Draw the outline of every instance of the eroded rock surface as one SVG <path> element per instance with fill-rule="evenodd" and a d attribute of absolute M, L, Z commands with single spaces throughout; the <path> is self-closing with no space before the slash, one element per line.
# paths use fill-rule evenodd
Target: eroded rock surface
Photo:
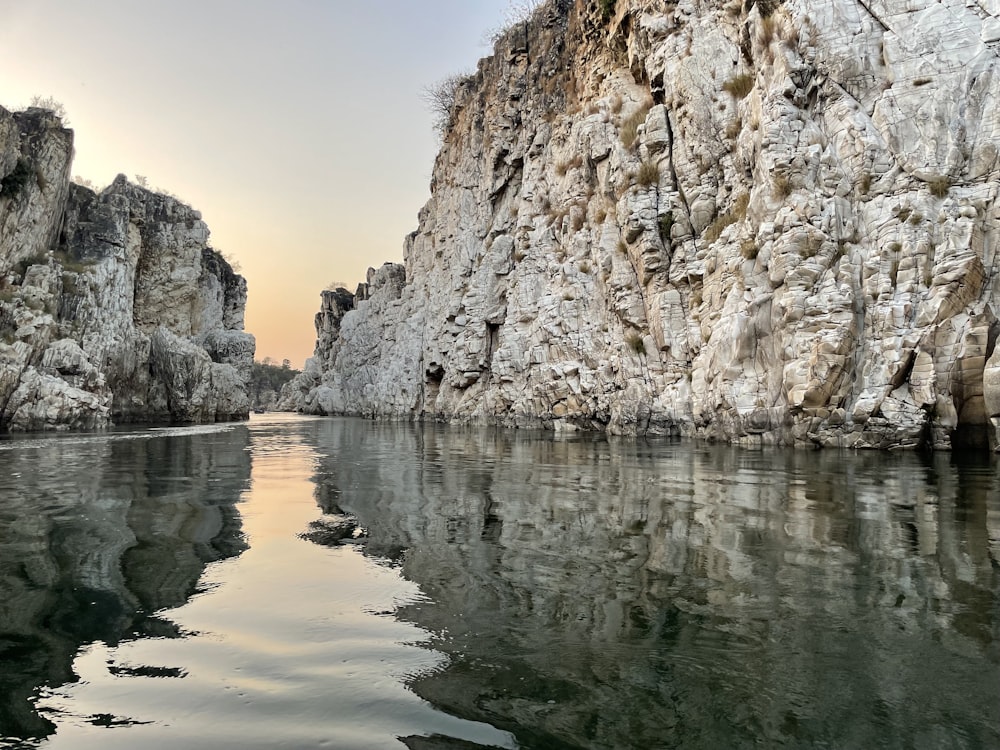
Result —
<path fill-rule="evenodd" d="M 315 357 L 288 401 L 303 410 L 657 434 L 673 433 L 738 442 L 893 448 L 992 440 L 1000 401 L 995 362 L 1000 111 L 1000 5 L 962 0 L 803 0 L 734 2 L 619 0 L 613 4 L 551 1 L 500 40 L 494 54 L 460 87 L 432 178 L 432 195 L 405 247 L 405 268 L 376 271 L 369 297 L 344 314 L 336 334 L 322 328 Z"/>
<path fill-rule="evenodd" d="M 250 410 L 247 389 L 254 353 L 254 338 L 243 331 L 247 284 L 208 243 L 209 232 L 199 213 L 175 199 L 129 183 L 122 175 L 99 194 L 69 182 L 73 136 L 53 114 L 38 108 L 14 114 L 0 108 L 0 349 L 0 428 L 16 430 L 97 429 L 115 422 L 205 422 L 245 418 Z"/>

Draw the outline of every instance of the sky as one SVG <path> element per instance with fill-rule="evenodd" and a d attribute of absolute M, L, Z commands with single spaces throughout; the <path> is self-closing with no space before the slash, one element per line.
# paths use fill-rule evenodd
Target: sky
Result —
<path fill-rule="evenodd" d="M 0 104 L 11 110 L 27 106 L 33 96 L 52 97 L 63 104 L 75 136 L 74 174 L 103 187 L 121 173 L 172 193 L 200 211 L 212 234 L 210 243 L 238 265 L 249 286 L 246 329 L 257 337 L 257 359 L 289 360 L 298 369 L 312 353 L 321 290 L 336 280 L 353 289 L 370 266 L 402 261 L 404 237 L 417 227 L 417 213 L 429 196 L 430 175 L 438 145 L 422 90 L 447 76 L 474 70 L 478 59 L 487 54 L 489 31 L 501 27 L 517 4 L 507 0 L 384 0 L 376 4 L 343 0 L 36 0 L 0 0 Z"/>

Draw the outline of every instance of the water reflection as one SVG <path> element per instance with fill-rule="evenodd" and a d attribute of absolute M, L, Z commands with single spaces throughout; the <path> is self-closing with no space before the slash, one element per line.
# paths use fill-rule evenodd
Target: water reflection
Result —
<path fill-rule="evenodd" d="M 32 706 L 31 699 L 40 686 L 74 682 L 73 661 L 82 645 L 102 641 L 110 645 L 144 635 L 177 636 L 176 626 L 154 614 L 185 602 L 195 591 L 207 563 L 239 554 L 245 546 L 235 505 L 250 477 L 247 428 L 235 426 L 221 429 L 53 437 L 0 442 L 0 686 L 0 737 L 41 738 L 54 733 L 55 725 Z M 184 672 L 165 666 L 139 666 L 128 668 L 161 677 L 182 677 Z"/>
<path fill-rule="evenodd" d="M 524 747 L 1000 747 L 1000 661 L 998 616 L 1000 515 L 995 464 L 962 464 L 949 456 L 785 452 L 759 453 L 675 443 L 607 442 L 599 438 L 554 439 L 517 433 L 328 420 L 321 426 L 317 496 L 324 513 L 350 513 L 367 533 L 368 554 L 396 562 L 429 600 L 402 607 L 396 615 L 436 634 L 430 645 L 451 657 L 447 668 L 412 680 L 415 692 L 454 715 L 510 730 Z"/>

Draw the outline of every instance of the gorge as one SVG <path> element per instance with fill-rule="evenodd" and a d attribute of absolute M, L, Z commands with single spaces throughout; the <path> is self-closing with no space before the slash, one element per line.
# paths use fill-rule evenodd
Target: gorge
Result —
<path fill-rule="evenodd" d="M 427 203 L 405 245 L 405 262 L 373 269 L 355 296 L 345 290 L 324 291 L 315 355 L 283 395 L 283 405 L 306 412 L 697 437 L 741 444 L 889 448 L 996 446 L 1000 398 L 1000 355 L 996 355 L 998 184 L 1000 173 L 1000 2 L 996 0 L 711 0 L 549 1 L 505 32 L 475 73 L 438 92 L 450 104 Z"/>
<path fill-rule="evenodd" d="M 210 422 L 246 418 L 249 410 L 247 387 L 254 355 L 254 337 L 243 331 L 247 284 L 208 243 L 209 232 L 199 213 L 176 199 L 128 182 L 122 174 L 99 194 L 70 180 L 74 136 L 51 111 L 37 107 L 14 113 L 0 108 L 0 385 L 0 430 L 98 429 L 125 422 Z"/>

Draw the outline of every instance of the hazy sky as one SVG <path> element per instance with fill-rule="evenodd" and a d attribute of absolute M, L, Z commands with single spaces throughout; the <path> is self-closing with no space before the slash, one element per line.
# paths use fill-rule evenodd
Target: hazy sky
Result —
<path fill-rule="evenodd" d="M 474 70 L 489 29 L 501 26 L 511 0 L 385 0 L 375 3 L 340 0 L 0 0 L 0 103 L 9 108 L 25 106 L 33 95 L 51 96 L 64 104 L 76 135 L 74 173 L 103 187 L 119 173 L 144 175 L 152 186 L 168 190 L 200 210 L 212 233 L 212 244 L 241 266 L 249 285 L 246 329 L 257 336 L 257 357 L 289 358 L 296 368 L 312 353 L 320 291 L 333 280 L 356 284 L 369 266 L 402 259 L 403 238 L 416 227 L 417 212 L 429 196 L 429 178 L 437 145 L 421 90 L 452 73 Z"/>

